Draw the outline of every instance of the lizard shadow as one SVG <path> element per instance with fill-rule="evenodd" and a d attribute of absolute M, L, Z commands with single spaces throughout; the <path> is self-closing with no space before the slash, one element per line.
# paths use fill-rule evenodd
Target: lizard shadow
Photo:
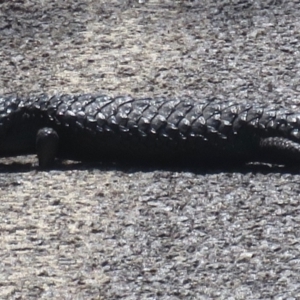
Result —
<path fill-rule="evenodd" d="M 68 162 L 57 160 L 53 167 L 46 169 L 41 169 L 34 163 L 29 162 L 15 161 L 9 164 L 0 162 L 0 173 L 20 173 L 37 172 L 41 171 L 45 172 L 52 171 L 71 171 L 90 170 L 113 171 L 119 171 L 127 173 L 163 171 L 176 172 L 189 172 L 201 175 L 227 173 L 238 173 L 242 174 L 251 173 L 270 174 L 275 173 L 296 175 L 300 173 L 298 166 L 286 166 L 266 164 L 257 163 L 243 164 L 233 164 L 229 163 L 219 164 L 189 165 L 151 164 L 145 164 L 118 162 L 80 162 L 74 161 Z"/>

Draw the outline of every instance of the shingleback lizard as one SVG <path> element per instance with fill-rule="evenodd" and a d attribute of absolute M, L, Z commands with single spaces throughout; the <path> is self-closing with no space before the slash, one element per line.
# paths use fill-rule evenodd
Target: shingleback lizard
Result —
<path fill-rule="evenodd" d="M 128 161 L 176 165 L 180 163 L 196 166 L 223 163 L 244 164 L 250 162 L 258 162 L 291 165 L 300 163 L 300 114 L 270 105 L 226 102 L 154 98 L 135 99 L 129 96 L 109 97 L 111 96 L 86 94 L 78 95 L 65 95 L 48 96 L 44 94 L 25 98 L 14 96 L 0 96 L 0 157 L 37 153 L 40 168 L 52 167 L 55 158 L 79 160 L 116 161 Z"/>

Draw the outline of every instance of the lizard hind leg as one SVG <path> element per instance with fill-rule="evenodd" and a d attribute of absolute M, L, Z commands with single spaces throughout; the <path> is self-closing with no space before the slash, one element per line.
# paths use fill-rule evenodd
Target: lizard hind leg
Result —
<path fill-rule="evenodd" d="M 46 127 L 39 130 L 36 137 L 36 147 L 39 164 L 39 167 L 43 169 L 51 167 L 54 163 L 54 161 L 57 155 L 59 143 L 59 137 L 57 133 L 53 128 Z"/>
<path fill-rule="evenodd" d="M 300 143 L 295 142 L 289 139 L 282 137 L 270 137 L 266 138 L 262 138 L 260 141 L 260 146 L 266 156 L 266 160 L 270 161 L 271 163 L 288 165 L 293 167 L 296 163 L 300 165 Z"/>

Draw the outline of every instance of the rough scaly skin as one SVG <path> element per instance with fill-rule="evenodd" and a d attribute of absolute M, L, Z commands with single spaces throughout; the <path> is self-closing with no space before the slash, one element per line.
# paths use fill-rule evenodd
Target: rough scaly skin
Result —
<path fill-rule="evenodd" d="M 0 97 L 0 156 L 9 156 L 38 153 L 40 167 L 50 167 L 56 157 L 79 160 L 116 161 L 120 160 L 134 162 L 178 165 L 182 163 L 200 167 L 204 164 L 262 162 L 291 165 L 300 163 L 300 114 L 271 106 L 260 106 L 249 103 L 240 104 L 229 102 L 222 102 L 157 98 L 135 99 L 129 96 L 111 97 L 103 95 L 59 95 L 50 97 L 43 95 L 26 98 L 21 98 L 16 96 Z"/>

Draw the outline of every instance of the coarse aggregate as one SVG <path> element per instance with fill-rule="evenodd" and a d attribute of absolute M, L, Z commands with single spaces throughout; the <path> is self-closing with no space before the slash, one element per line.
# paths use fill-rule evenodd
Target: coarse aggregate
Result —
<path fill-rule="evenodd" d="M 112 163 L 85 164 L 68 161 L 47 172 L 38 170 L 35 156 L 0 159 L 0 299 L 252 299 L 300 299 L 300 195 L 300 178 L 297 166 L 291 171 L 269 166 L 252 166 L 238 169 L 186 170 L 131 167 Z M 232 100 L 276 103 L 294 110 L 300 109 L 300 1 L 296 0 L 196 0 L 192 1 L 150 0 L 81 0 L 49 1 L 18 0 L 0 2 L 0 94 L 57 93 L 103 92 L 115 95 L 126 94 L 137 96 L 213 97 Z"/>

